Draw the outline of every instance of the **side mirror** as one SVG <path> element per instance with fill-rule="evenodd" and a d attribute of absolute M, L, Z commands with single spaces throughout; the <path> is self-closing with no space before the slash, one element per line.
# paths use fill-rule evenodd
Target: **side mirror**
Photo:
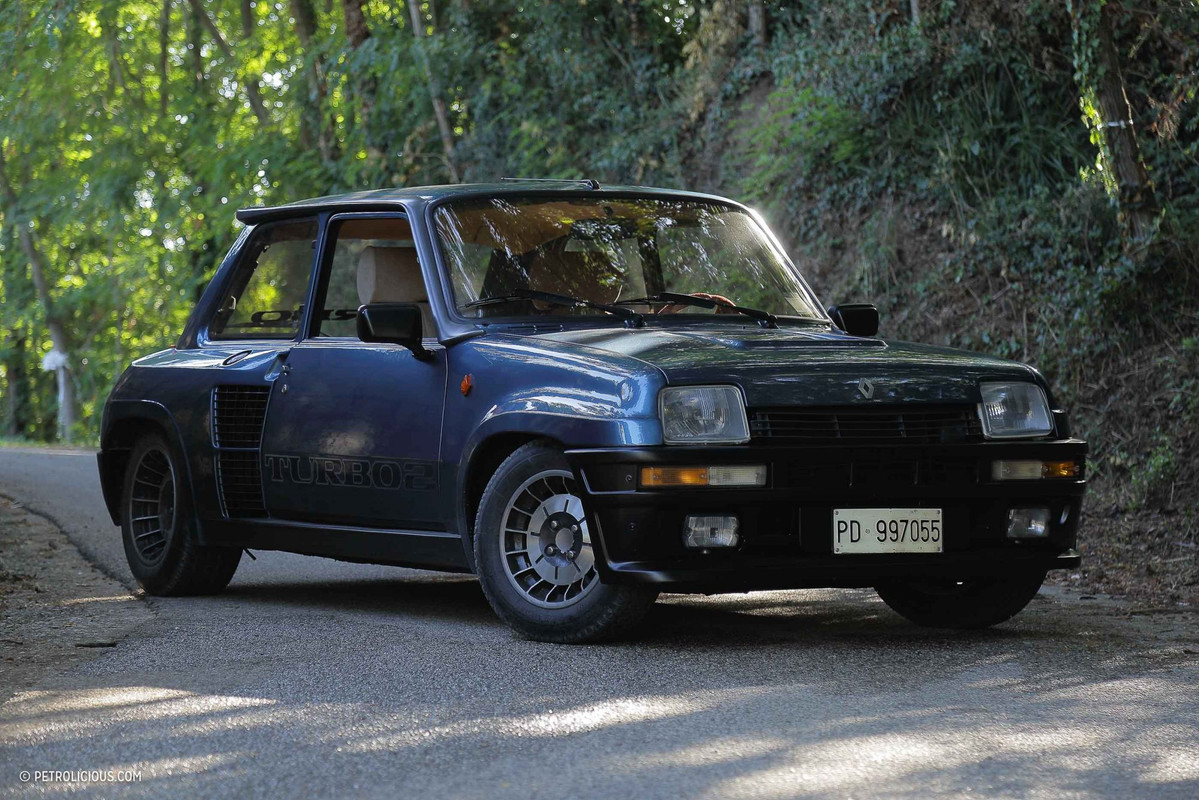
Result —
<path fill-rule="evenodd" d="M 852 336 L 869 337 L 875 336 L 878 332 L 879 326 L 879 312 L 874 304 L 846 304 L 830 306 L 827 310 L 835 325 Z"/>
<path fill-rule="evenodd" d="M 398 344 L 412 351 L 416 358 L 423 361 L 431 359 L 434 355 L 423 346 L 423 326 L 421 309 L 416 305 L 400 303 L 377 303 L 362 306 L 358 309 L 357 320 L 357 331 L 359 339 L 365 342 L 378 342 Z"/>

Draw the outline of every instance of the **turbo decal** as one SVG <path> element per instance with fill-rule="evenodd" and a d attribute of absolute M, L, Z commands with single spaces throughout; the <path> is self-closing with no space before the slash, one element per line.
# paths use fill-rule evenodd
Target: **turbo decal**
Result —
<path fill-rule="evenodd" d="M 338 457 L 321 455 L 308 455 L 264 454 L 265 473 L 272 482 L 322 486 L 343 486 L 351 488 L 402 489 L 408 491 L 430 491 L 437 488 L 437 473 L 435 461 Z"/>

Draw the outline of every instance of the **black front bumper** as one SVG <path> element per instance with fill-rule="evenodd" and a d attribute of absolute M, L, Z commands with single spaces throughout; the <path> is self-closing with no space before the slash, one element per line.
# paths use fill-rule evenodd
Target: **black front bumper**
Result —
<path fill-rule="evenodd" d="M 713 592 L 815 587 L 867 587 L 894 578 L 967 578 L 1077 567 L 1080 560 L 1074 549 L 1085 479 L 993 482 L 990 463 L 999 458 L 1084 461 L 1087 447 L 1080 439 L 1058 441 L 874 447 L 854 446 L 788 447 L 748 445 L 741 447 L 658 447 L 567 451 L 567 457 L 586 497 L 600 577 L 609 583 L 653 583 L 668 591 Z M 834 508 L 885 508 L 890 507 L 942 508 L 945 540 L 940 554 L 833 555 L 832 512 Z M 637 482 L 641 466 L 698 466 L 766 464 L 768 484 L 762 488 L 640 489 Z M 737 514 L 741 541 L 736 548 L 695 551 L 683 547 L 683 534 L 686 514 Z M 1045 539 L 1015 541 L 1005 536 L 1010 508 L 1049 507 L 1052 521 Z"/>

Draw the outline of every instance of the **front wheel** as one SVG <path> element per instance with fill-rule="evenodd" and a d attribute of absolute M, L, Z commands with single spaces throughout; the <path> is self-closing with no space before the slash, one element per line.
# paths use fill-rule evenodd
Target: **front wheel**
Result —
<path fill-rule="evenodd" d="M 533 442 L 518 449 L 497 468 L 483 495 L 476 520 L 474 546 L 479 579 L 487 599 L 501 619 L 525 637 L 545 642 L 576 643 L 617 638 L 630 632 L 656 598 L 657 591 L 643 587 L 603 585 L 598 576 L 591 534 L 575 480 L 561 452 L 549 444 Z"/>
<path fill-rule="evenodd" d="M 966 629 L 986 628 L 1008 620 L 1024 609 L 1036 594 L 1044 580 L 1045 573 L 1036 573 L 990 578 L 978 578 L 959 581 L 945 580 L 917 580 L 888 582 L 875 587 L 880 598 L 893 610 L 918 625 L 937 628 Z"/>
<path fill-rule="evenodd" d="M 138 440 L 129 457 L 122 497 L 121 524 L 124 547 L 131 571 L 143 589 L 150 595 L 192 595 L 211 594 L 222 590 L 232 578 L 241 558 L 241 549 L 200 545 L 197 539 L 192 511 L 190 488 L 185 482 L 180 460 L 166 440 L 158 434 L 149 434 Z"/>

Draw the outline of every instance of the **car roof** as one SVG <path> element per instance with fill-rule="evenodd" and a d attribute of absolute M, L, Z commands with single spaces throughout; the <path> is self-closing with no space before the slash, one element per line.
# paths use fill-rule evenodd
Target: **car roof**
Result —
<path fill-rule="evenodd" d="M 498 182 L 388 188 L 324 196 L 276 206 L 264 206 L 240 209 L 235 217 L 246 225 L 326 212 L 382 210 L 393 209 L 413 200 L 433 201 L 451 197 L 476 195 L 485 196 L 504 194 L 526 194 L 545 191 L 578 193 L 597 196 L 621 194 L 654 195 L 729 203 L 728 199 L 709 194 L 652 187 L 619 185 L 603 186 L 591 179 L 569 180 L 535 179 L 503 179 Z"/>

